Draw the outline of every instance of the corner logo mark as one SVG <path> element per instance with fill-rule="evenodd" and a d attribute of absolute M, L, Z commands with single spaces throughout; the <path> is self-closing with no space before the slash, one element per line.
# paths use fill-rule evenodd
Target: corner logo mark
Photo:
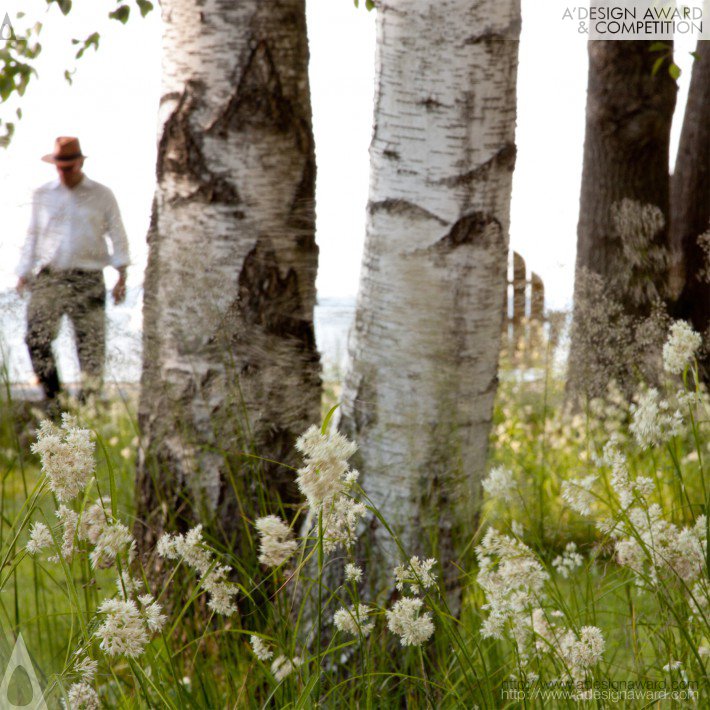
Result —
<path fill-rule="evenodd" d="M 0 40 L 11 41 L 17 40 L 16 39 L 13 27 L 9 17 L 8 13 L 5 13 L 4 19 L 0 25 Z"/>
<path fill-rule="evenodd" d="M 48 710 L 31 660 L 21 633 L 19 633 L 0 685 L 0 708 L 7 710 L 23 709 L 28 710 Z M 32 697 L 28 702 L 22 705 L 16 705 L 10 701 L 8 696 L 10 683 L 14 673 L 19 668 L 23 668 L 29 680 L 32 691 Z"/>
<path fill-rule="evenodd" d="M 8 13 L 5 13 L 4 19 L 0 25 L 0 40 L 11 41 L 17 40 L 16 39 L 13 27 L 9 17 Z"/>

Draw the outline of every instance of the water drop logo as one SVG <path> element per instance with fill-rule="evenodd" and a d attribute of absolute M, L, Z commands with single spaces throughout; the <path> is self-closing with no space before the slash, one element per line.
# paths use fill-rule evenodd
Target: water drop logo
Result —
<path fill-rule="evenodd" d="M 1 25 L 0 26 L 0 40 L 11 41 L 17 40 L 16 39 L 13 27 L 8 14 L 6 12 Z"/>
<path fill-rule="evenodd" d="M 21 633 L 19 633 L 0 685 L 0 709 L 5 710 L 13 710 L 17 709 L 28 710 L 48 710 L 31 660 Z M 21 705 L 14 704 L 10 699 L 9 694 L 10 686 L 14 673 L 19 669 L 25 670 L 32 692 L 32 697 Z"/>

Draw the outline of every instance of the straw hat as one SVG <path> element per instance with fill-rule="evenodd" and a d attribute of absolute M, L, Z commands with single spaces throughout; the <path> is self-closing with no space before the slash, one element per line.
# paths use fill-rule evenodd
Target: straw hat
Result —
<path fill-rule="evenodd" d="M 67 137 L 63 136 L 56 139 L 55 144 L 54 153 L 43 156 L 42 160 L 49 163 L 64 165 L 72 164 L 85 157 L 81 151 L 79 140 L 75 137 Z"/>

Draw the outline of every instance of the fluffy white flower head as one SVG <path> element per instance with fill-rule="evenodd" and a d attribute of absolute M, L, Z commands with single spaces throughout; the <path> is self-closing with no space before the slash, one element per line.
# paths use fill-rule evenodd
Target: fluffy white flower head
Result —
<path fill-rule="evenodd" d="M 663 364 L 665 371 L 674 374 L 681 374 L 692 361 L 702 344 L 702 338 L 700 334 L 694 331 L 686 321 L 676 321 L 671 326 L 668 339 L 663 348 Z"/>
<path fill-rule="evenodd" d="M 483 480 L 482 485 L 484 489 L 491 498 L 500 500 L 502 503 L 510 500 L 516 488 L 516 484 L 512 472 L 508 469 L 500 466 L 492 469 L 487 478 Z"/>
<path fill-rule="evenodd" d="M 357 450 L 356 445 L 336 431 L 324 434 L 314 424 L 296 441 L 296 448 L 303 454 L 306 466 L 298 471 L 297 484 L 313 510 L 319 510 L 324 503 L 331 501 L 344 491 L 352 477 L 348 478 L 350 472 L 347 461 Z"/>
<path fill-rule="evenodd" d="M 38 522 L 34 524 L 30 530 L 30 538 L 26 546 L 26 549 L 29 554 L 34 555 L 41 551 L 43 549 L 51 546 L 53 542 L 49 529 L 44 523 Z"/>
<path fill-rule="evenodd" d="M 407 564 L 396 567 L 394 573 L 396 584 L 396 589 L 404 592 L 405 584 L 409 584 L 412 594 L 418 594 L 423 590 L 428 589 L 436 583 L 437 575 L 432 570 L 436 563 L 436 559 L 430 558 L 422 561 L 418 556 L 413 556 Z"/>
<path fill-rule="evenodd" d="M 251 635 L 250 642 L 253 652 L 258 659 L 264 662 L 270 660 L 273 656 L 273 652 L 263 640 L 261 637 L 255 635 Z"/>
<path fill-rule="evenodd" d="M 291 557 L 298 547 L 293 532 L 283 520 L 276 516 L 271 515 L 257 519 L 255 526 L 260 536 L 260 549 L 259 562 L 270 567 L 278 567 Z"/>
<path fill-rule="evenodd" d="M 67 710 L 98 710 L 100 707 L 99 697 L 93 688 L 86 682 L 74 683 L 69 689 L 67 693 L 68 702 L 62 699 L 62 706 Z"/>
<path fill-rule="evenodd" d="M 360 582 L 362 578 L 363 573 L 362 569 L 358 566 L 352 563 L 347 563 L 345 566 L 345 577 L 346 581 L 356 583 L 356 584 Z"/>
<path fill-rule="evenodd" d="M 32 445 L 31 450 L 40 455 L 43 472 L 47 477 L 51 489 L 60 501 L 68 501 L 73 499 L 84 489 L 95 470 L 94 449 L 91 431 L 79 428 L 74 418 L 65 413 L 62 417 L 62 426 L 58 427 L 46 419 L 41 423 L 36 444 Z"/>
<path fill-rule="evenodd" d="M 420 611 L 423 604 L 422 599 L 405 597 L 396 602 L 391 610 L 386 612 L 389 630 L 400 637 L 401 646 L 420 646 L 430 638 L 434 631 L 434 627 L 430 611 L 420 615 Z"/>
<path fill-rule="evenodd" d="M 333 620 L 336 629 L 341 632 L 356 636 L 360 634 L 364 637 L 368 636 L 374 627 L 374 620 L 368 618 L 369 606 L 360 603 L 349 608 L 341 608 L 335 612 Z"/>
<path fill-rule="evenodd" d="M 123 655 L 133 658 L 138 658 L 143 653 L 148 640 L 148 635 L 144 621 L 134 601 L 128 600 L 111 599 L 103 602 L 98 609 L 99 613 L 104 614 L 105 618 L 94 635 L 101 640 L 100 646 L 109 656 Z"/>

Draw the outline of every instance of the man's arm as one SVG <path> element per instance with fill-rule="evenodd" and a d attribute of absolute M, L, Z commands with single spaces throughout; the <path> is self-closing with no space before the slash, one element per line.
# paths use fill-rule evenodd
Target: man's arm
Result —
<path fill-rule="evenodd" d="M 21 257 L 16 269 L 16 273 L 18 279 L 16 288 L 19 294 L 23 294 L 29 283 L 35 263 L 36 247 L 39 228 L 38 198 L 35 192 L 32 199 L 32 207 L 30 221 L 24 243 L 22 248 Z"/>
<path fill-rule="evenodd" d="M 126 292 L 126 282 L 127 268 L 130 261 L 127 237 L 116 198 L 109 189 L 107 197 L 106 229 L 113 248 L 111 263 L 119 271 L 119 278 L 112 292 L 114 303 L 119 304 L 125 300 Z"/>
<path fill-rule="evenodd" d="M 116 267 L 119 273 L 119 277 L 112 291 L 113 300 L 116 305 L 120 304 L 125 300 L 126 294 L 126 284 L 127 266 Z"/>

